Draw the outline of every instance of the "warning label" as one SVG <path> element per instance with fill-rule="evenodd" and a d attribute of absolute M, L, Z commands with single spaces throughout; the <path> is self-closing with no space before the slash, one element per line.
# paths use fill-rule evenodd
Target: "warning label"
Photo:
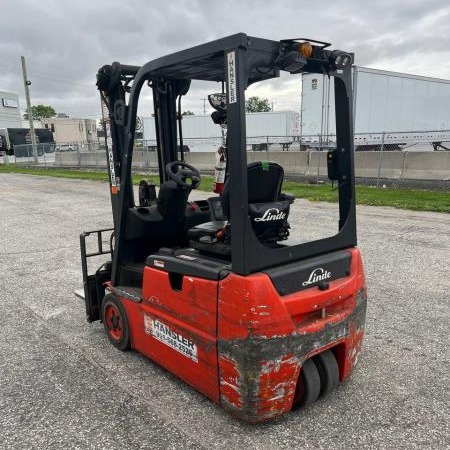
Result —
<path fill-rule="evenodd" d="M 191 341 L 180 334 L 174 331 L 169 327 L 163 323 L 145 314 L 144 315 L 144 330 L 149 335 L 196 362 L 198 362 L 197 346 Z"/>

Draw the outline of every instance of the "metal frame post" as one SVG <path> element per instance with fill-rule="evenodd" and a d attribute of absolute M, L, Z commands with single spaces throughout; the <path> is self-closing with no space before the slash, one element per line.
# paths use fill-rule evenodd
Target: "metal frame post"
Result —
<path fill-rule="evenodd" d="M 381 170 L 382 162 L 382 158 L 384 149 L 385 133 L 383 131 L 382 138 L 379 161 L 378 170 L 377 182 L 376 186 L 378 189 L 380 182 Z"/>
<path fill-rule="evenodd" d="M 31 81 L 28 80 L 26 66 L 25 57 L 21 56 L 22 69 L 24 86 L 26 98 L 27 107 L 27 111 L 30 129 L 31 141 L 34 163 L 38 164 L 39 162 L 37 150 L 37 145 L 33 119 L 32 113 L 31 102 L 30 98 L 29 85 L 31 85 Z"/>
<path fill-rule="evenodd" d="M 227 111 L 228 130 L 227 135 L 229 146 L 228 150 L 230 171 L 235 181 L 230 183 L 230 221 L 233 225 L 233 237 L 231 241 L 232 267 L 233 272 L 245 275 L 250 272 L 248 249 L 248 197 L 247 174 L 246 129 L 245 106 L 245 90 L 247 82 L 245 71 L 245 49 L 239 47 L 225 53 L 225 61 L 227 77 L 227 92 L 228 96 Z"/>

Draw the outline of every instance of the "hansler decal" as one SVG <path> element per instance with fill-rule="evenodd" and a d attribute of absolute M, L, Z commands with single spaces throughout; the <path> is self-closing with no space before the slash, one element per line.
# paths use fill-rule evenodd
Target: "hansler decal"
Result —
<path fill-rule="evenodd" d="M 105 139 L 107 150 L 110 178 L 111 194 L 118 194 L 119 186 L 118 179 L 115 174 L 114 160 L 112 148 L 112 142 L 110 122 L 108 107 L 107 106 L 102 98 L 101 104 L 105 133 Z"/>
<path fill-rule="evenodd" d="M 236 103 L 237 101 L 236 75 L 235 58 L 235 51 L 231 51 L 233 52 L 228 53 L 227 59 L 228 63 L 228 104 Z"/>
<path fill-rule="evenodd" d="M 180 353 L 198 363 L 198 356 L 197 345 L 187 338 L 178 333 L 165 324 L 156 319 L 144 313 L 144 331 L 151 336 Z"/>
<path fill-rule="evenodd" d="M 303 286 L 307 286 L 315 283 L 321 281 L 326 280 L 331 278 L 331 272 L 323 269 L 324 268 L 315 268 L 311 273 L 308 280 L 303 282 Z"/>

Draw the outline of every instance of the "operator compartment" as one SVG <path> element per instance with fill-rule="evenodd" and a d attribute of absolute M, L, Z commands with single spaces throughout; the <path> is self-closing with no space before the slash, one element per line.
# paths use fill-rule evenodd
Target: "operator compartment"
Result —
<path fill-rule="evenodd" d="M 296 198 L 292 195 L 281 192 L 284 175 L 284 168 L 275 162 L 259 161 L 247 165 L 248 189 L 248 216 L 255 236 L 263 244 L 274 249 L 280 246 L 279 242 L 287 240 L 290 226 L 288 220 L 290 207 Z M 231 177 L 224 185 L 223 192 L 220 197 L 212 197 L 208 199 L 210 213 L 212 222 L 203 223 L 188 230 L 189 245 L 205 254 L 209 254 L 218 257 L 229 257 L 231 252 L 232 226 L 230 219 L 230 186 L 232 182 Z"/>

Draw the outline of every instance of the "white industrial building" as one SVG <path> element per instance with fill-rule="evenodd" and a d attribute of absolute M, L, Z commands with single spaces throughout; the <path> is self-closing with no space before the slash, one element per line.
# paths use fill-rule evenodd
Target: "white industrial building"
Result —
<path fill-rule="evenodd" d="M 54 117 L 52 118 L 45 118 L 41 119 L 42 126 L 52 132 L 56 143 L 74 143 L 78 142 L 91 143 L 98 142 L 97 133 L 97 125 L 96 120 L 79 118 L 59 117 Z"/>
<path fill-rule="evenodd" d="M 20 112 L 19 99 L 18 94 L 13 93 L 4 91 L 0 91 L 0 129 L 5 128 L 18 128 L 22 127 L 22 121 Z"/>
<path fill-rule="evenodd" d="M 247 144 L 288 143 L 292 143 L 299 134 L 299 114 L 293 111 L 280 111 L 274 112 L 246 113 L 246 124 Z M 187 115 L 182 118 L 183 135 L 184 143 L 189 146 L 191 151 L 215 151 L 222 143 L 222 130 L 220 126 L 214 123 L 210 115 Z M 156 145 L 156 140 L 155 121 L 154 117 L 142 117 L 143 131 L 143 138 L 146 145 Z"/>

